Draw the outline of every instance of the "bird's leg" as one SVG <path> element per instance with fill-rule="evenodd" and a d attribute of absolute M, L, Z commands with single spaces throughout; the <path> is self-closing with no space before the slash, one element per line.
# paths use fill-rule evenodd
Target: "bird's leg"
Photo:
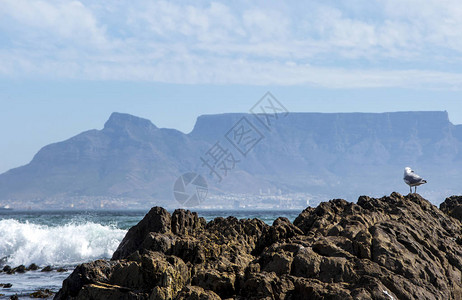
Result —
<path fill-rule="evenodd" d="M 412 195 L 412 187 L 410 185 L 410 192 Z"/>
<path fill-rule="evenodd" d="M 415 194 L 416 192 L 417 186 L 415 186 Z"/>

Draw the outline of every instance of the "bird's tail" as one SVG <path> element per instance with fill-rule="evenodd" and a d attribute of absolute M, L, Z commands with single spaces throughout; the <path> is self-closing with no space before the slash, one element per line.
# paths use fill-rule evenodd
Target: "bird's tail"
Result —
<path fill-rule="evenodd" d="M 427 181 L 426 180 L 422 180 L 423 183 L 427 183 Z"/>

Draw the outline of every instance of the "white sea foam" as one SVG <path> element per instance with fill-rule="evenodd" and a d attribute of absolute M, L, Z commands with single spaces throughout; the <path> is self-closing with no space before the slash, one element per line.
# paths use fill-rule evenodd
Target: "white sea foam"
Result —
<path fill-rule="evenodd" d="M 50 226 L 24 223 L 11 219 L 0 220 L 0 258 L 8 257 L 6 263 L 15 266 L 23 264 L 26 265 L 33 263 L 40 265 L 55 265 L 53 266 L 71 265 L 101 258 L 110 258 L 127 231 L 110 226 L 104 226 L 100 224 L 89 222 L 83 224 L 73 223 L 60 226 Z"/>

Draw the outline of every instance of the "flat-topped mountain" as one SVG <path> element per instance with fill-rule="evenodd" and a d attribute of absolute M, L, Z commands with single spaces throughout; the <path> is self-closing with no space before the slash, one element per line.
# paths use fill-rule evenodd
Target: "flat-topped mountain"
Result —
<path fill-rule="evenodd" d="M 260 194 L 285 195 L 291 193 L 301 193 L 313 198 L 337 197 L 341 195 L 351 200 L 361 194 L 381 195 L 390 193 L 390 188 L 408 191 L 401 178 L 404 166 L 411 166 L 428 181 L 427 185 L 419 187 L 419 191 L 435 203 L 441 202 L 447 195 L 460 193 L 462 178 L 462 125 L 452 125 L 446 112 L 398 112 L 393 113 L 291 113 L 274 118 L 270 128 L 265 127 L 255 116 L 248 114 L 203 115 L 199 117 L 192 132 L 187 134 L 171 129 L 158 128 L 151 121 L 126 114 L 113 113 L 102 129 L 86 131 L 67 140 L 43 147 L 28 164 L 0 175 L 0 203 L 16 207 L 49 208 L 82 207 L 144 207 L 157 204 L 169 207 L 177 206 L 172 191 L 175 180 L 183 173 L 192 171 L 204 175 L 209 185 L 209 195 Z M 212 160 L 212 150 L 219 150 L 218 146 L 233 155 L 234 163 L 228 158 L 226 175 L 221 169 L 222 181 L 204 164 L 204 160 Z M 251 148 L 240 152 L 232 141 Z M 241 136 L 248 128 L 253 131 L 249 137 Z M 278 203 L 268 197 L 268 203 Z M 207 201 L 217 201 L 215 196 Z M 306 203 L 294 203 L 300 207 Z M 215 204 L 206 201 L 207 206 Z"/>

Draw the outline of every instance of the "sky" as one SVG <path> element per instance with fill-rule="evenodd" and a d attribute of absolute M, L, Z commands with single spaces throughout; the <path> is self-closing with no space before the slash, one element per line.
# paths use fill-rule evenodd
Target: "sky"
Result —
<path fill-rule="evenodd" d="M 462 124 L 462 4 L 458 0 L 322 1 L 122 1 L 0 0 L 0 172 L 28 163 L 39 149 L 47 144 L 63 140 L 88 129 L 101 129 L 112 111 L 124 112 L 147 118 L 159 127 L 175 128 L 184 132 L 190 132 L 198 115 L 231 112 L 247 112 L 267 91 L 271 91 L 291 112 L 377 112 L 423 110 L 446 110 L 453 124 Z"/>

